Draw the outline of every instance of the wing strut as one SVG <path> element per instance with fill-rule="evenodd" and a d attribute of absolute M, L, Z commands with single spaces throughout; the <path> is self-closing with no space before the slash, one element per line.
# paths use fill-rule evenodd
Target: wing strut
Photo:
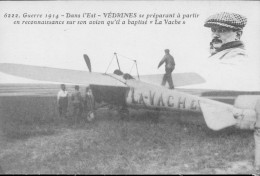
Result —
<path fill-rule="evenodd" d="M 136 67 L 138 78 L 140 80 L 138 69 L 137 65 L 137 61 L 135 60 L 134 60 Z"/>
<path fill-rule="evenodd" d="M 120 64 L 119 63 L 118 54 L 115 52 L 111 60 L 105 73 L 106 74 L 115 56 L 115 59 L 116 57 L 118 67 L 121 72 Z M 130 71 L 131 73 L 133 66 L 134 68 L 134 64 L 136 67 L 137 74 L 138 76 L 139 81 L 140 79 L 140 78 L 137 65 L 137 60 L 134 60 L 124 56 L 123 57 L 130 60 L 134 62 L 134 63 Z"/>
<path fill-rule="evenodd" d="M 106 72 L 105 70 L 105 74 L 106 74 L 114 58 L 114 54 L 108 66 Z"/>
<path fill-rule="evenodd" d="M 132 70 L 134 65 L 136 66 L 137 76 L 138 74 L 138 78 L 140 81 L 140 78 L 137 65 L 137 60 L 132 59 L 127 57 L 120 54 L 119 55 L 129 60 L 134 62 L 133 66 L 131 67 L 130 74 Z"/>
<path fill-rule="evenodd" d="M 114 58 L 115 56 L 116 58 L 118 67 L 120 71 L 121 71 L 118 58 L 117 55 L 117 53 L 115 52 L 111 60 L 105 73 L 106 74 Z"/>
<path fill-rule="evenodd" d="M 114 53 L 114 54 L 116 57 L 119 70 L 121 71 L 118 59 L 117 54 L 118 53 Z"/>

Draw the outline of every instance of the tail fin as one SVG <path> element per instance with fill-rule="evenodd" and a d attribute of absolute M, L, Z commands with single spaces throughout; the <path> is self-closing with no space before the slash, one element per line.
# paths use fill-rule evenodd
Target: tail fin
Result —
<path fill-rule="evenodd" d="M 200 102 L 200 106 L 207 126 L 213 130 L 220 130 L 227 127 L 235 125 L 237 122 L 233 115 L 232 109 L 228 106 L 226 107 L 224 106 L 220 106 L 213 104 L 204 103 Z"/>

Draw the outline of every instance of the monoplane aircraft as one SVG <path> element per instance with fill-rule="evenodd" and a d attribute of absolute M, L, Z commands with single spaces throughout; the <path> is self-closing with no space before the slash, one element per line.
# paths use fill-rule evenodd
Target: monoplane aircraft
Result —
<path fill-rule="evenodd" d="M 260 95 L 239 95 L 235 100 L 235 104 L 233 105 L 206 98 L 202 96 L 198 96 L 176 90 L 177 89 L 171 90 L 165 87 L 160 86 L 161 77 L 157 75 L 141 76 L 138 73 L 137 64 L 136 60 L 133 60 L 137 71 L 137 76 L 133 76 L 127 73 L 121 71 L 119 62 L 116 52 L 115 57 L 119 68 L 111 74 L 107 73 L 108 72 L 102 73 L 92 72 L 90 60 L 88 56 L 84 54 L 84 58 L 90 72 L 86 71 L 70 70 L 54 68 L 34 66 L 18 64 L 4 63 L 0 64 L 0 71 L 4 73 L 36 80 L 47 81 L 79 85 L 89 85 L 97 102 L 105 102 L 112 105 L 120 106 L 123 113 L 128 113 L 128 108 L 137 108 L 158 111 L 165 111 L 169 112 L 180 111 L 187 111 L 197 113 L 201 111 L 208 127 L 213 130 L 220 130 L 227 127 L 235 125 L 245 118 L 249 123 L 249 125 L 256 121 L 256 113 L 254 109 L 255 108 L 256 100 L 260 98 Z M 175 87 L 202 83 L 206 81 L 199 75 L 191 72 L 189 73 L 173 73 L 173 80 Z"/>

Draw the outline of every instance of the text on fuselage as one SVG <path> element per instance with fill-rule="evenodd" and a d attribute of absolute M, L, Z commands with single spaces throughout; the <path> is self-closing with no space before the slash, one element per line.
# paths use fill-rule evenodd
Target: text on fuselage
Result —
<path fill-rule="evenodd" d="M 199 104 L 199 100 L 197 100 L 191 97 L 187 96 L 183 96 L 182 94 L 178 93 L 166 93 L 159 91 L 154 91 L 150 90 L 146 91 L 142 91 L 132 88 L 131 88 L 128 95 L 127 99 L 127 103 L 134 105 L 139 105 L 155 107 L 160 107 L 165 108 L 163 107 L 178 109 L 182 109 L 198 111 L 200 110 Z"/>

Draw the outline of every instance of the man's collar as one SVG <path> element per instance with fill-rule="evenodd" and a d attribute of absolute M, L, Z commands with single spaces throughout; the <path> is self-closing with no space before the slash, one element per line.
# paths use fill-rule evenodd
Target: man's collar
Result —
<path fill-rule="evenodd" d="M 218 52 L 228 49 L 233 48 L 239 48 L 244 49 L 244 45 L 242 41 L 234 41 L 232 42 L 226 43 L 221 46 L 221 47 L 215 50 Z"/>

